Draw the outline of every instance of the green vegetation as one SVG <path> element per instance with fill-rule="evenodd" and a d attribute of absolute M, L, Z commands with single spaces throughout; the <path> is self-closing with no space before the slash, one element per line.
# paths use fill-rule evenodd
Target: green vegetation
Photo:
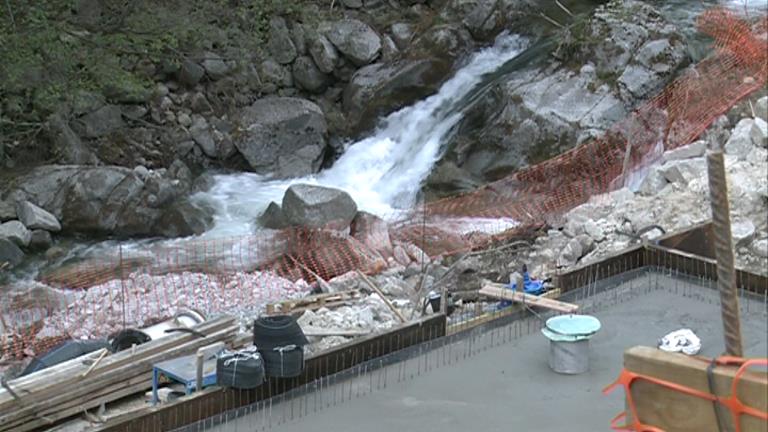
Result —
<path fill-rule="evenodd" d="M 157 76 L 174 74 L 184 58 L 209 49 L 231 60 L 251 60 L 264 46 L 269 28 L 269 19 L 275 15 L 284 15 L 304 22 L 321 19 L 328 10 L 327 3 L 308 0 L 8 0 L 0 3 L 0 92 L 0 141 L 22 140 L 64 102 L 83 92 L 101 93 L 109 100 L 119 102 L 141 102 L 148 99 Z"/>

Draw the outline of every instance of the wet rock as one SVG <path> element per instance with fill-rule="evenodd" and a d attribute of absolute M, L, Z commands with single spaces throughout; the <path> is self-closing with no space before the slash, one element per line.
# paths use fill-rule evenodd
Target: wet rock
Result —
<path fill-rule="evenodd" d="M 205 69 L 195 62 L 189 59 L 185 59 L 182 63 L 178 73 L 178 79 L 180 83 L 189 88 L 191 88 L 198 84 L 205 74 Z"/>
<path fill-rule="evenodd" d="M 324 227 L 328 226 L 338 229 L 347 228 L 357 213 L 357 205 L 348 193 L 342 190 L 305 184 L 297 184 L 288 188 L 282 200 L 282 211 L 287 221 L 292 225 L 306 227 Z"/>
<path fill-rule="evenodd" d="M 406 48 L 410 43 L 413 36 L 413 25 L 406 23 L 394 23 L 390 28 L 392 34 L 392 38 L 395 43 L 401 50 Z"/>
<path fill-rule="evenodd" d="M 20 220 L 27 228 L 32 230 L 39 229 L 55 232 L 61 231 L 61 227 L 60 223 L 54 215 L 28 201 L 23 201 L 18 203 L 16 211 Z"/>
<path fill-rule="evenodd" d="M 255 172 L 282 178 L 301 176 L 316 172 L 319 168 L 326 145 L 326 137 L 327 127 L 322 110 L 315 104 L 305 99 L 284 97 L 261 98 L 240 114 L 240 125 L 243 131 L 234 143 Z"/>
<path fill-rule="evenodd" d="M 297 50 L 291 38 L 290 32 L 284 19 L 279 17 L 273 17 L 270 21 L 270 29 L 268 47 L 270 53 L 275 60 L 281 64 L 290 64 L 297 58 Z"/>
<path fill-rule="evenodd" d="M 43 230 L 35 230 L 31 232 L 29 248 L 30 251 L 37 252 L 46 251 L 52 246 L 53 242 L 51 234 L 47 231 Z"/>
<path fill-rule="evenodd" d="M 282 229 L 288 227 L 289 225 L 280 205 L 274 202 L 270 202 L 270 203 L 262 214 L 258 217 L 258 223 L 265 228 L 272 229 Z"/>
<path fill-rule="evenodd" d="M 0 223 L 5 222 L 11 220 L 17 219 L 16 206 L 13 201 L 9 199 L 5 200 L 0 199 Z"/>
<path fill-rule="evenodd" d="M 312 41 L 309 48 L 309 52 L 317 67 L 322 73 L 329 73 L 333 72 L 335 67 L 339 60 L 339 55 L 337 50 L 331 42 L 323 35 L 317 35 Z"/>
<path fill-rule="evenodd" d="M 174 203 L 167 208 L 160 217 L 154 231 L 160 235 L 171 238 L 180 237 L 184 237 L 202 234 L 213 226 L 213 216 L 215 209 L 209 205 L 203 202 L 194 202 L 189 199 L 185 198 Z"/>
<path fill-rule="evenodd" d="M 353 131 L 362 131 L 371 128 L 379 118 L 434 93 L 450 71 L 450 65 L 442 60 L 434 59 L 422 59 L 418 60 L 404 60 L 389 64 L 373 64 L 360 69 L 355 73 L 344 91 L 343 98 L 343 107 L 348 119 L 353 126 Z"/>
<path fill-rule="evenodd" d="M 426 57 L 432 57 L 450 60 L 454 60 L 466 53 L 473 47 L 473 40 L 470 33 L 462 26 L 450 24 L 433 26 L 414 40 L 409 50 L 415 53 L 419 53 Z"/>
<path fill-rule="evenodd" d="M 27 228 L 20 221 L 11 221 L 0 224 L 0 238 L 4 238 L 9 240 L 21 247 L 26 247 L 29 245 L 31 238 L 31 234 Z"/>
<path fill-rule="evenodd" d="M 8 239 L 0 237 L 0 267 L 4 268 L 4 264 L 13 267 L 19 264 L 23 260 L 24 254 L 15 243 Z"/>
<path fill-rule="evenodd" d="M 301 88 L 312 93 L 322 93 L 326 88 L 329 82 L 328 76 L 318 69 L 314 61 L 309 56 L 302 56 L 297 58 L 293 65 L 293 74 L 296 84 Z"/>
<path fill-rule="evenodd" d="M 325 34 L 329 41 L 347 58 L 354 64 L 358 66 L 364 66 L 372 62 L 379 54 L 381 50 L 381 41 L 378 35 L 370 26 L 356 19 L 343 19 L 332 24 L 331 29 Z"/>

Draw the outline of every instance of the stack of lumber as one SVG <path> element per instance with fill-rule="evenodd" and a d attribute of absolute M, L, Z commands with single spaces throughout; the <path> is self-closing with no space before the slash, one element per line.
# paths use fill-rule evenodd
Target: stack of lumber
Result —
<path fill-rule="evenodd" d="M 541 307 L 563 313 L 574 313 L 579 309 L 578 305 L 564 302 L 544 297 L 527 294 L 520 291 L 513 291 L 500 284 L 485 282 L 483 288 L 478 292 L 482 295 L 498 299 L 512 301 L 526 304 L 530 306 Z"/>
<path fill-rule="evenodd" d="M 0 390 L 0 431 L 28 431 L 43 427 L 107 403 L 135 393 L 140 393 L 152 387 L 152 375 L 153 365 L 159 362 L 196 352 L 198 348 L 220 341 L 229 343 L 236 337 L 239 327 L 234 317 L 221 317 L 198 325 L 193 328 L 206 336 L 202 337 L 186 333 L 177 333 L 115 354 L 105 355 L 103 351 L 69 361 L 7 383 L 13 393 L 5 389 Z"/>
<path fill-rule="evenodd" d="M 308 310 L 314 311 L 324 307 L 330 308 L 345 305 L 356 299 L 360 298 L 361 294 L 360 290 L 340 291 L 342 292 L 311 295 L 300 299 L 281 301 L 282 302 L 268 304 L 266 307 L 267 314 L 300 314 Z"/>

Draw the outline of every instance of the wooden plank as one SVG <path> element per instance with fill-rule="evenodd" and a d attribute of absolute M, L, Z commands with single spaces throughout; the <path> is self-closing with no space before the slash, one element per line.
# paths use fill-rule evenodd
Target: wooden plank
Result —
<path fill-rule="evenodd" d="M 290 313 L 292 314 L 309 310 L 316 310 L 325 307 L 332 307 L 345 304 L 352 300 L 360 297 L 361 292 L 358 290 L 351 290 L 334 293 L 328 293 L 312 295 L 299 299 L 287 300 L 275 303 L 268 304 L 267 307 L 268 314 L 285 314 Z"/>
<path fill-rule="evenodd" d="M 520 291 L 513 291 L 500 284 L 485 283 L 483 287 L 479 292 L 483 295 L 494 298 L 513 301 L 553 310 L 564 313 L 573 313 L 580 309 L 578 305 L 524 293 Z"/>
<path fill-rule="evenodd" d="M 371 330 L 332 329 L 304 327 L 302 329 L 306 336 L 343 336 L 348 337 L 363 336 L 371 334 Z"/>
<path fill-rule="evenodd" d="M 488 312 L 474 317 L 470 319 L 452 324 L 448 326 L 447 334 L 453 334 L 505 317 L 522 311 L 525 307 L 521 304 L 516 304 L 499 311 Z M 546 298 L 555 299 L 560 296 L 560 289 L 555 288 L 542 294 L 541 297 Z"/>
<path fill-rule="evenodd" d="M 371 280 L 363 273 L 359 270 L 356 270 L 357 273 L 366 283 L 384 302 L 388 307 L 398 318 L 402 323 L 406 323 L 407 320 L 402 314 L 389 300 Z"/>
<path fill-rule="evenodd" d="M 18 401 L 4 389 L 0 389 L 0 414 L 10 410 L 14 410 L 20 404 L 24 404 L 43 390 L 65 389 L 84 379 L 78 377 L 90 367 L 83 363 L 84 359 L 96 359 L 100 353 L 96 352 L 80 358 L 68 361 L 61 364 L 9 382 L 9 386 L 22 398 Z M 135 351 L 126 350 L 107 357 L 92 371 L 92 375 L 98 375 L 145 357 L 167 350 L 175 346 L 197 339 L 197 337 L 186 333 L 175 334 L 136 347 Z M 207 321 L 193 328 L 204 333 L 217 331 L 228 326 L 234 325 L 235 321 L 234 317 L 223 317 L 218 319 Z"/>
<path fill-rule="evenodd" d="M 151 371 L 154 363 L 189 353 L 201 347 L 220 340 L 231 340 L 239 330 L 239 326 L 232 326 L 219 331 L 203 339 L 197 338 L 168 351 L 163 351 L 113 370 L 108 371 L 108 373 L 99 374 L 95 373 L 86 380 L 81 380 L 65 389 L 58 389 L 54 392 L 50 390 L 35 392 L 34 398 L 26 398 L 25 402 L 9 413 L 0 416 L 0 430 L 6 427 L 6 425 L 26 416 L 31 416 L 48 408 L 111 384 L 116 383 L 138 372 L 145 371 Z"/>
<path fill-rule="evenodd" d="M 640 421 L 664 430 L 680 432 L 720 432 L 714 406 L 711 401 L 682 393 L 647 381 L 639 380 L 633 383 L 630 391 L 635 402 Z M 703 392 L 728 397 L 731 393 L 731 387 L 737 368 L 733 366 L 719 366 L 714 369 L 714 393 L 710 390 L 707 375 L 707 368 L 711 359 L 699 357 L 691 357 L 677 353 L 669 353 L 650 347 L 637 346 L 624 351 L 624 366 L 629 371 L 682 385 Z M 743 374 L 737 394 L 743 403 L 756 409 L 764 411 L 768 411 L 768 374 L 758 368 Z M 768 422 L 749 416 L 742 416 L 742 432 L 768 431 Z M 734 431 L 730 418 L 730 411 L 726 407 L 720 411 L 727 431 Z"/>

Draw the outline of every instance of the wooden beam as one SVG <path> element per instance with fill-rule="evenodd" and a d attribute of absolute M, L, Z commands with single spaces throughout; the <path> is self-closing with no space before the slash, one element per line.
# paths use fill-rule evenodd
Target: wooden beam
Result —
<path fill-rule="evenodd" d="M 681 432 L 720 432 L 713 402 L 705 399 L 686 394 L 643 380 L 637 380 L 630 387 L 640 421 L 663 430 Z M 700 357 L 691 357 L 677 353 L 670 353 L 649 347 L 637 346 L 624 351 L 624 365 L 627 370 L 643 375 L 671 382 L 703 392 L 726 397 L 730 396 L 732 381 L 738 368 L 734 366 L 718 366 L 714 368 L 713 375 L 714 390 L 709 388 L 707 369 L 711 359 Z M 759 410 L 768 411 L 768 375 L 758 367 L 742 375 L 737 394 L 743 403 Z M 742 432 L 768 431 L 768 425 L 765 421 L 746 415 L 742 415 Z M 725 431 L 734 431 L 730 411 L 723 406 L 720 411 Z"/>
<path fill-rule="evenodd" d="M 306 336 L 315 336 L 319 337 L 330 336 L 343 336 L 348 337 L 363 336 L 368 335 L 373 332 L 369 330 L 351 329 L 327 329 L 323 328 L 303 327 L 302 330 Z"/>
<path fill-rule="evenodd" d="M 520 291 L 513 291 L 500 284 L 486 282 L 481 290 L 479 291 L 482 295 L 503 300 L 508 300 L 553 310 L 564 313 L 573 313 L 580 309 L 578 305 L 524 293 Z"/>
<path fill-rule="evenodd" d="M 383 301 L 388 307 L 398 318 L 402 323 L 406 323 L 407 320 L 402 314 L 389 300 L 381 291 L 365 274 L 358 270 L 356 270 L 357 273 L 366 283 Z"/>

